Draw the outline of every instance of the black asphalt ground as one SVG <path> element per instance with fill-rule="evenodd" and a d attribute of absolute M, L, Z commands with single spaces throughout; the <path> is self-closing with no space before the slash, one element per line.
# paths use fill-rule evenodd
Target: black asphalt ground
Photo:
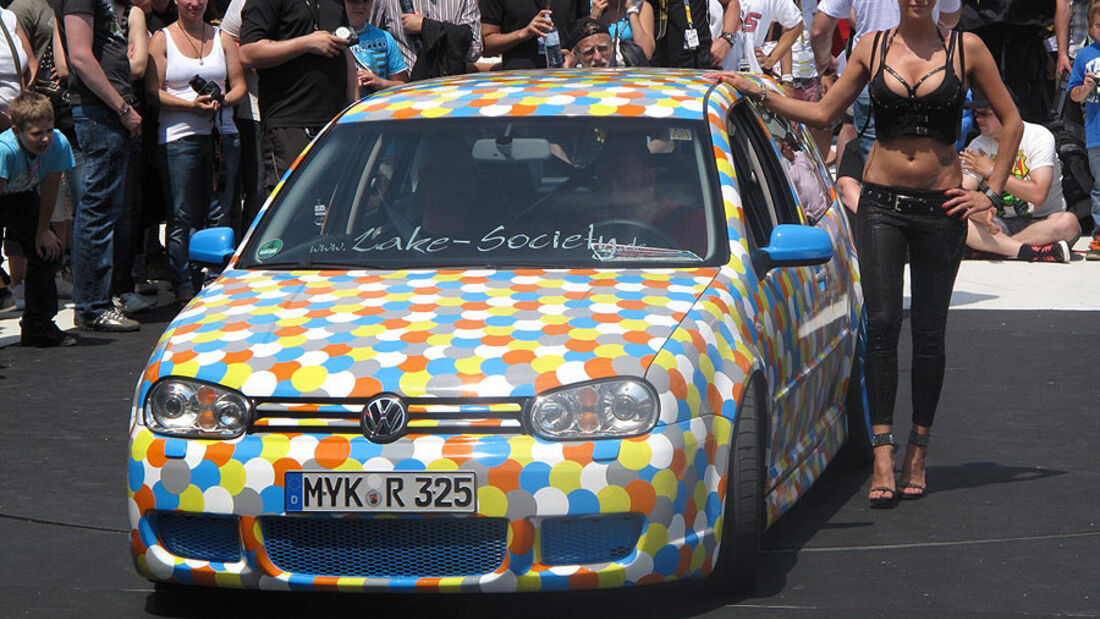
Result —
<path fill-rule="evenodd" d="M 887 512 L 867 509 L 868 472 L 830 468 L 808 495 L 769 531 L 759 587 L 751 597 L 727 600 L 694 583 L 605 593 L 506 596 L 415 596 L 271 594 L 198 590 L 159 591 L 132 570 L 127 548 L 125 498 L 126 425 L 133 388 L 147 355 L 170 316 L 160 310 L 138 334 L 84 336 L 80 347 L 64 350 L 0 348 L 0 617 L 152 617 L 693 617 L 800 615 L 842 617 L 1099 616 L 1100 604 L 1100 389 L 1096 350 L 1100 313 L 1076 312 L 952 311 L 948 373 L 931 449 L 929 496 Z M 898 420 L 908 420 L 907 339 L 904 334 Z"/>

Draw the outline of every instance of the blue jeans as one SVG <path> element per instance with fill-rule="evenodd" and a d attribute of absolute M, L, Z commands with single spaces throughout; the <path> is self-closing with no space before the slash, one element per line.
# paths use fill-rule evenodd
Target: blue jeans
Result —
<path fill-rule="evenodd" d="M 871 98 L 869 92 L 869 85 L 861 91 L 853 105 L 853 124 L 860 141 L 860 146 L 864 161 L 866 161 L 872 146 L 876 140 L 876 133 Z"/>
<path fill-rule="evenodd" d="M 1091 214 L 1094 221 L 1094 229 L 1093 234 L 1100 234 L 1100 146 L 1095 146 L 1087 149 L 1090 168 L 1094 181 L 1093 186 L 1090 193 L 1091 197 Z"/>
<path fill-rule="evenodd" d="M 80 186 L 83 192 L 75 208 L 73 229 L 72 264 L 74 283 L 73 295 L 78 317 L 84 320 L 92 320 L 112 307 L 110 289 L 113 265 L 114 229 L 124 209 L 125 189 L 130 138 L 116 112 L 100 105 L 75 105 L 72 110 L 76 134 L 84 156 L 83 176 Z"/>
<path fill-rule="evenodd" d="M 194 292 L 202 285 L 201 269 L 191 267 L 188 262 L 188 246 L 190 238 L 195 232 L 204 228 L 230 225 L 231 202 L 236 194 L 240 156 L 240 140 L 237 134 L 221 134 L 219 159 L 213 135 L 198 135 L 185 137 L 161 145 L 163 183 L 171 202 L 167 231 L 167 251 L 173 275 L 173 284 L 178 294 Z"/>

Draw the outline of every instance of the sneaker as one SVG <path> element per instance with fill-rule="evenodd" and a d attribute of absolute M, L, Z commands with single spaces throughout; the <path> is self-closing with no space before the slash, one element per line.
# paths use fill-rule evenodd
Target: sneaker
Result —
<path fill-rule="evenodd" d="M 127 317 L 116 308 L 112 307 L 93 319 L 89 320 L 80 320 L 78 325 L 81 330 L 86 331 L 117 332 L 125 332 L 136 331 L 140 329 L 140 323 Z"/>
<path fill-rule="evenodd" d="M 160 288 L 153 282 L 143 279 L 139 279 L 135 281 L 135 292 L 140 295 L 145 296 L 155 296 L 159 295 Z"/>
<path fill-rule="evenodd" d="M 59 299 L 73 299 L 73 287 L 72 272 L 70 267 L 67 265 L 58 270 L 56 277 L 57 294 Z"/>
<path fill-rule="evenodd" d="M 128 292 L 121 295 L 112 297 L 112 301 L 116 309 L 126 314 L 131 314 L 141 312 L 150 309 L 154 306 L 154 302 L 139 295 L 132 292 Z"/>
<path fill-rule="evenodd" d="M 51 321 L 47 325 L 37 329 L 23 329 L 21 334 L 20 341 L 20 346 L 45 348 L 52 347 L 67 347 L 75 345 L 77 342 L 76 338 L 63 331 L 55 324 Z"/>
<path fill-rule="evenodd" d="M 5 287 L 0 289 L 0 313 L 4 313 L 14 311 L 18 309 L 14 295 L 9 288 Z"/>
<path fill-rule="evenodd" d="M 1029 262 L 1049 262 L 1066 263 L 1070 262 L 1071 253 L 1067 242 L 1063 241 L 1058 242 L 1046 245 L 1031 245 L 1032 254 L 1028 259 Z"/>
<path fill-rule="evenodd" d="M 188 284 L 183 284 L 174 288 L 174 298 L 176 303 L 183 304 L 189 303 L 195 295 L 194 288 Z"/>
<path fill-rule="evenodd" d="M 1096 260 L 1100 260 L 1100 232 L 1099 234 L 1094 235 L 1089 245 L 1088 250 L 1084 258 L 1091 261 Z"/>

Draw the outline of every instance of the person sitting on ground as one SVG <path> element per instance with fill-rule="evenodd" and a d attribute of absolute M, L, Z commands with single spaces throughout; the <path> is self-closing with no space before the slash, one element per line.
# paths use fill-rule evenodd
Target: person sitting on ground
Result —
<path fill-rule="evenodd" d="M 602 68 L 612 66 L 614 57 L 614 44 L 607 27 L 597 20 L 586 18 L 579 22 L 574 32 L 574 39 L 576 43 L 571 51 L 565 50 L 565 67 Z"/>
<path fill-rule="evenodd" d="M 25 307 L 21 323 L 21 345 L 40 347 L 70 346 L 76 343 L 75 339 L 58 328 L 54 321 L 58 309 L 55 275 L 61 258 L 61 243 L 49 227 L 57 196 L 61 173 L 75 166 L 72 149 L 62 133 L 54 129 L 53 107 L 48 98 L 34 92 L 24 92 L 13 100 L 9 109 L 13 127 L 0 134 L 0 228 L 6 228 L 21 246 L 28 261 L 25 283 Z"/>
<path fill-rule="evenodd" d="M 968 220 L 967 246 L 976 250 L 1033 262 L 1070 262 L 1069 247 L 1081 233 L 1076 217 L 1067 211 L 1061 187 L 1062 168 L 1056 152 L 1054 135 L 1043 126 L 1025 122 L 1023 136 L 1009 177 L 1002 194 L 1003 203 L 995 212 L 991 209 Z M 973 140 L 961 156 L 965 176 L 963 186 L 968 189 L 979 188 L 992 172 L 1003 127 L 983 94 L 975 88 L 971 106 L 981 134 Z"/>
<path fill-rule="evenodd" d="M 351 28 L 358 34 L 358 42 L 351 46 L 351 51 L 356 63 L 358 87 L 362 96 L 409 81 L 409 72 L 403 56 L 393 36 L 386 31 L 367 22 L 374 0 L 345 0 L 345 7 Z"/>

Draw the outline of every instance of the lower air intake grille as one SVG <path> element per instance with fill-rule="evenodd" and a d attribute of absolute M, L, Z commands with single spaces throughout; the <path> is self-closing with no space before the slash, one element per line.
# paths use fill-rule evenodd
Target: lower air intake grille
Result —
<path fill-rule="evenodd" d="M 572 565 L 613 562 L 623 559 L 635 549 L 640 535 L 643 519 L 640 514 L 615 514 L 594 516 L 547 518 L 541 524 L 541 539 L 542 563 L 546 565 Z"/>
<path fill-rule="evenodd" d="M 171 512 L 157 512 L 154 520 L 160 542 L 172 554 L 183 558 L 226 563 L 239 561 L 241 557 L 238 518 L 233 516 Z"/>
<path fill-rule="evenodd" d="M 479 575 L 494 572 L 502 563 L 506 552 L 507 520 L 502 518 L 371 519 L 270 517 L 261 519 L 265 548 L 272 563 L 283 571 L 301 574 L 333 576 L 383 577 L 439 577 Z"/>

